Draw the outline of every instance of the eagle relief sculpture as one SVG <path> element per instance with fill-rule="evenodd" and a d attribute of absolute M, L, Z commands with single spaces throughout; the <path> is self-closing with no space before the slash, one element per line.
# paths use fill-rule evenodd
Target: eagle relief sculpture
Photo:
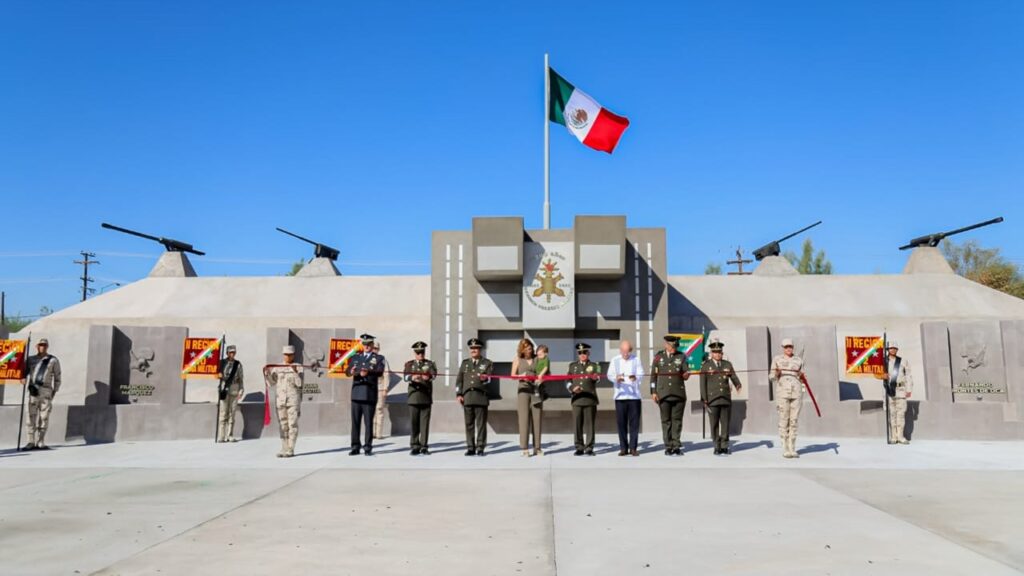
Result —
<path fill-rule="evenodd" d="M 543 275 L 535 273 L 535 278 L 540 282 L 540 286 L 532 292 L 535 297 L 545 296 L 546 302 L 550 304 L 552 296 L 565 297 L 565 292 L 558 287 L 558 283 L 565 277 L 558 271 L 557 265 L 550 259 L 542 263 Z M 557 276 L 554 275 L 558 272 Z"/>

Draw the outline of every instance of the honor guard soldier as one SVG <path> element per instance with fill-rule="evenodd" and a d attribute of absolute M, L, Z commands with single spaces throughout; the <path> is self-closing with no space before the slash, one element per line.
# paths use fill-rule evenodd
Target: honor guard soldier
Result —
<path fill-rule="evenodd" d="M 351 397 L 351 446 L 350 455 L 358 455 L 362 449 L 367 456 L 372 454 L 374 412 L 377 404 L 378 396 L 378 384 L 385 371 L 385 358 L 373 351 L 375 337 L 365 333 L 360 336 L 362 351 L 350 360 L 346 373 L 353 378 Z M 360 426 L 364 428 L 364 442 L 360 442 Z"/>
<path fill-rule="evenodd" d="M 594 456 L 595 426 L 597 407 L 599 403 L 597 392 L 597 382 L 601 377 L 603 371 L 598 363 L 590 361 L 590 345 L 581 342 L 576 344 L 577 360 L 571 363 L 568 369 L 568 374 L 575 377 L 567 383 L 567 388 L 571 394 L 571 403 L 574 422 L 574 430 L 575 456 L 587 455 Z"/>
<path fill-rule="evenodd" d="M 300 417 L 303 380 L 302 382 L 303 367 L 294 363 L 295 348 L 287 344 L 282 350 L 283 358 L 282 365 L 269 367 L 267 374 L 267 380 L 275 386 L 276 405 L 282 443 L 282 447 L 277 456 L 282 457 L 294 457 L 294 449 L 298 435 L 298 422 Z"/>
<path fill-rule="evenodd" d="M 487 441 L 487 426 L 489 399 L 487 392 L 487 383 L 493 370 L 493 363 L 482 356 L 483 341 L 473 337 L 467 343 L 471 356 L 463 360 L 456 379 L 456 393 L 458 401 L 464 408 L 466 431 L 467 456 L 483 456 Z"/>
<path fill-rule="evenodd" d="M 221 378 L 218 390 L 219 402 L 217 442 L 237 442 L 233 434 L 235 419 L 239 403 L 244 394 L 244 380 L 242 363 L 236 359 L 236 346 L 230 344 L 226 349 L 227 357 L 220 362 L 220 370 Z"/>
<path fill-rule="evenodd" d="M 898 354 L 899 347 L 896 341 L 888 341 L 887 346 L 888 357 L 886 363 L 886 371 L 883 376 L 888 406 L 889 432 L 889 444 L 909 444 L 904 432 L 907 408 L 907 399 L 911 398 L 913 385 L 908 366 Z"/>
<path fill-rule="evenodd" d="M 414 353 L 414 359 L 404 363 L 404 378 L 408 385 L 407 399 L 410 413 L 410 441 L 411 455 L 429 455 L 429 431 L 432 402 L 433 382 L 438 372 L 435 363 L 424 356 L 428 345 L 424 342 L 418 341 L 411 346 Z"/>
<path fill-rule="evenodd" d="M 784 449 L 783 457 L 788 458 L 799 458 L 796 447 L 799 414 L 802 406 L 803 384 L 804 375 L 803 370 L 804 363 L 802 359 L 794 354 L 794 345 L 791 339 L 787 338 L 782 341 L 783 354 L 775 356 L 770 367 L 769 378 L 775 385 L 775 398 L 779 416 L 779 433 Z"/>
<path fill-rule="evenodd" d="M 689 377 L 686 354 L 678 350 L 679 337 L 669 334 L 664 337 L 664 349 L 656 354 L 652 362 L 650 374 L 650 390 L 654 401 L 659 407 L 666 455 L 682 455 L 681 442 L 682 425 L 686 399 L 685 380 Z"/>
<path fill-rule="evenodd" d="M 37 354 L 28 358 L 26 367 L 28 377 L 23 383 L 27 385 L 29 395 L 27 408 L 28 416 L 26 427 L 28 442 L 24 448 L 26 450 L 48 450 L 49 448 L 45 443 L 45 437 L 52 406 L 52 399 L 59 389 L 61 384 L 61 369 L 59 360 L 54 356 L 48 353 L 49 342 L 44 338 L 37 343 Z"/>
<path fill-rule="evenodd" d="M 712 338 L 709 344 L 711 355 L 710 359 L 705 359 L 701 367 L 700 384 L 701 398 L 708 412 L 715 454 L 730 454 L 729 441 L 729 434 L 732 398 L 730 383 L 739 391 L 742 386 L 730 361 L 724 359 L 724 344 L 717 338 Z"/>

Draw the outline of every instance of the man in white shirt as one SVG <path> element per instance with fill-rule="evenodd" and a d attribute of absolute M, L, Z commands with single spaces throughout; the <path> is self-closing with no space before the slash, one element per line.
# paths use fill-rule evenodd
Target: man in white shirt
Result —
<path fill-rule="evenodd" d="M 614 384 L 614 397 L 620 446 L 619 456 L 624 456 L 628 453 L 634 456 L 639 456 L 637 447 L 639 430 L 641 407 L 640 385 L 645 373 L 642 364 L 633 352 L 631 341 L 623 340 L 620 345 L 620 355 L 613 358 L 609 364 L 607 378 Z"/>

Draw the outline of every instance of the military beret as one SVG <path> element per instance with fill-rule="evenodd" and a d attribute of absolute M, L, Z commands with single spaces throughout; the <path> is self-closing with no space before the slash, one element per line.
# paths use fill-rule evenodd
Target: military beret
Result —
<path fill-rule="evenodd" d="M 475 348 L 483 348 L 484 346 L 483 342 L 477 338 L 472 338 L 467 342 L 467 346 L 472 349 Z"/>
<path fill-rule="evenodd" d="M 666 334 L 663 339 L 667 342 L 675 343 L 679 341 L 680 338 L 678 336 L 671 334 Z"/>
<path fill-rule="evenodd" d="M 784 338 L 782 341 L 781 345 L 784 349 L 786 347 L 790 347 L 794 346 L 793 340 L 789 338 Z"/>
<path fill-rule="evenodd" d="M 578 342 L 575 347 L 578 354 L 583 353 L 587 353 L 590 351 L 591 347 L 589 344 L 582 342 Z"/>
<path fill-rule="evenodd" d="M 417 341 L 412 345 L 412 349 L 416 352 L 424 352 L 428 346 L 425 342 L 421 341 Z"/>
<path fill-rule="evenodd" d="M 290 345 L 285 345 L 282 349 L 282 353 L 285 354 L 289 354 L 293 355 L 295 354 L 295 350 L 294 346 Z"/>
<path fill-rule="evenodd" d="M 375 337 L 374 336 L 367 333 L 365 333 L 360 335 L 361 342 L 364 344 L 372 343 L 375 339 Z"/>
<path fill-rule="evenodd" d="M 226 348 L 226 352 L 229 353 L 236 352 L 236 346 L 234 345 L 228 345 Z"/>
<path fill-rule="evenodd" d="M 37 345 L 49 345 L 49 342 L 47 338 L 41 338 L 37 343 Z"/>

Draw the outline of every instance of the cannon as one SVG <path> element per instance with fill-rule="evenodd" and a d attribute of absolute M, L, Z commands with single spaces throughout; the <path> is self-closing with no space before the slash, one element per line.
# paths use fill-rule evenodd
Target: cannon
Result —
<path fill-rule="evenodd" d="M 757 261 L 761 261 L 770 256 L 779 256 L 781 253 L 780 243 L 804 232 L 821 224 L 822 220 L 815 223 L 779 239 L 771 242 L 755 250 L 753 254 Z"/>
<path fill-rule="evenodd" d="M 998 217 L 993 219 L 945 232 L 936 233 L 923 236 L 912 239 L 909 243 L 899 248 L 899 250 L 905 250 L 924 246 L 933 247 L 937 247 L 942 240 L 950 236 L 962 233 L 979 228 L 1003 222 L 1003 217 Z"/>
<path fill-rule="evenodd" d="M 168 252 L 178 252 L 189 253 L 202 256 L 206 253 L 197 250 L 190 244 L 178 240 L 150 235 L 125 228 L 102 222 L 101 227 L 108 229 L 139 237 L 153 241 L 162 244 Z"/>
<path fill-rule="evenodd" d="M 315 257 L 321 257 L 326 258 L 332 261 L 336 261 L 340 254 L 339 250 L 329 246 L 309 239 L 291 232 L 277 226 L 276 230 L 305 242 L 314 246 L 314 253 Z"/>

